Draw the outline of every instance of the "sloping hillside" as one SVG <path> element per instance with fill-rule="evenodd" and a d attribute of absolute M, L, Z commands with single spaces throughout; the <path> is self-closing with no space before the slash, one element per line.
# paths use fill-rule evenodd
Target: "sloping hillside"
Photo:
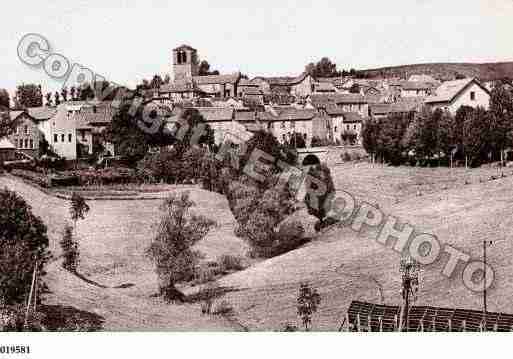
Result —
<path fill-rule="evenodd" d="M 368 77 L 394 77 L 407 78 L 412 75 L 417 74 L 428 74 L 437 79 L 446 80 L 453 79 L 457 76 L 474 77 L 484 81 L 508 78 L 513 78 L 513 62 L 501 62 L 499 63 L 484 63 L 480 64 L 474 63 L 439 63 L 417 64 L 405 65 L 362 70 L 358 71 L 358 74 Z"/>
<path fill-rule="evenodd" d="M 320 292 L 322 299 L 319 312 L 315 315 L 313 325 L 315 330 L 336 330 L 342 321 L 351 301 L 357 299 L 389 304 L 400 304 L 400 290 L 399 255 L 375 241 L 376 232 L 358 234 L 347 228 L 339 228 L 328 233 L 322 238 L 305 247 L 259 264 L 245 271 L 226 277 L 222 282 L 225 286 L 244 288 L 244 290 L 231 294 L 226 298 L 235 306 L 240 321 L 249 328 L 262 330 L 283 329 L 286 323 L 298 324 L 295 305 L 299 286 L 302 281 L 307 281 Z M 480 259 L 483 239 L 500 240 L 489 251 L 489 262 L 496 270 L 495 287 L 488 292 L 489 310 L 513 313 L 513 304 L 509 299 L 513 293 L 513 280 L 510 275 L 513 271 L 513 215 L 513 176 L 501 180 L 474 184 L 413 198 L 391 206 L 386 213 L 395 215 L 414 226 L 416 230 L 437 235 L 441 242 L 450 244 L 465 251 L 474 259 Z M 482 308 L 482 297 L 467 290 L 461 280 L 462 266 L 457 267 L 457 274 L 450 280 L 440 274 L 447 261 L 447 257 L 443 257 L 440 261 L 421 271 L 418 305 L 453 306 L 478 310 Z"/>

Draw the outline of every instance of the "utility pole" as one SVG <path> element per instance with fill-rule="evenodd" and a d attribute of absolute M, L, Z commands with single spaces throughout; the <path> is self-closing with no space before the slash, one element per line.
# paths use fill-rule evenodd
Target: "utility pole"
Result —
<path fill-rule="evenodd" d="M 486 319 L 487 307 L 487 302 L 486 283 L 486 266 L 487 262 L 486 251 L 486 241 L 483 241 L 483 257 L 484 269 L 483 267 L 484 273 L 484 279 L 483 283 L 484 287 L 483 296 L 483 302 L 484 308 L 483 306 L 484 312 L 485 317 Z"/>
<path fill-rule="evenodd" d="M 402 311 L 402 317 L 399 324 L 399 331 L 403 331 L 403 325 L 408 332 L 409 324 L 409 318 L 410 296 L 411 295 L 415 301 L 415 296 L 418 291 L 418 276 L 420 268 L 419 264 L 410 258 L 405 259 L 401 259 L 400 267 L 400 271 L 402 274 L 402 296 L 404 301 Z"/>

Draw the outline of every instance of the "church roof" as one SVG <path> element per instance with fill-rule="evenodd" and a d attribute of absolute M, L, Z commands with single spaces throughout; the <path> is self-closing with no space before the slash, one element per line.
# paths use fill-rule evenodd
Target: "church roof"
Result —
<path fill-rule="evenodd" d="M 197 50 L 190 46 L 185 44 L 183 44 L 178 47 L 174 49 L 174 51 L 183 50 L 197 51 Z"/>
<path fill-rule="evenodd" d="M 194 75 L 193 80 L 197 85 L 218 84 L 233 84 L 240 80 L 240 73 L 232 73 L 234 74 L 218 75 L 195 76 Z"/>

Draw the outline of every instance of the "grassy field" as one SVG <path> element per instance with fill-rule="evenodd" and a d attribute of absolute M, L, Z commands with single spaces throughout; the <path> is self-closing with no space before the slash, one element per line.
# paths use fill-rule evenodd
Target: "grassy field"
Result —
<path fill-rule="evenodd" d="M 104 328 L 118 330 L 233 330 L 240 329 L 224 319 L 201 316 L 199 304 L 168 305 L 151 296 L 157 291 L 157 282 L 152 265 L 144 253 L 154 232 L 154 227 L 159 217 L 160 200 L 138 201 L 90 201 L 91 213 L 78 226 L 82 258 L 80 273 L 86 277 L 89 283 L 61 270 L 57 261 L 49 269 L 50 294 L 48 298 L 49 304 L 69 306 L 96 314 L 105 319 Z M 512 243 L 509 239 L 513 217 L 513 174 L 504 172 L 509 177 L 494 181 L 484 181 L 498 173 L 493 167 L 474 170 L 425 169 L 346 164 L 332 169 L 337 190 L 347 191 L 368 202 L 377 203 L 388 214 L 394 214 L 417 229 L 437 235 L 441 241 L 465 250 L 475 258 L 480 258 L 481 239 L 506 239 L 490 249 L 489 258 L 496 271 L 496 286 L 489 292 L 489 310 L 513 312 L 509 298 L 513 291 L 509 275 L 513 270 Z M 304 247 L 276 258 L 253 264 L 249 269 L 221 278 L 219 285 L 237 289 L 223 298 L 233 305 L 238 321 L 251 330 L 280 330 L 288 323 L 298 324 L 295 305 L 300 282 L 307 281 L 321 293 L 322 303 L 313 323 L 314 330 L 337 330 L 350 302 L 357 299 L 396 304 L 400 302 L 399 256 L 390 249 L 381 246 L 373 240 L 373 233 L 356 234 L 347 228 L 336 228 L 325 233 Z M 199 190 L 192 191 L 199 212 L 217 221 L 219 225 L 197 247 L 210 260 L 222 254 L 244 255 L 246 248 L 243 242 L 233 235 L 233 218 L 223 196 Z M 481 296 L 470 293 L 462 284 L 459 276 L 449 280 L 440 275 L 443 261 L 423 270 L 421 274 L 420 295 L 417 304 L 481 308 Z M 58 257 L 60 251 L 57 244 L 65 223 L 69 218 L 67 202 L 45 194 L 12 178 L 0 177 L 0 185 L 16 190 L 28 201 L 48 225 L 52 249 Z M 194 293 L 198 288 L 188 288 L 187 293 Z"/>

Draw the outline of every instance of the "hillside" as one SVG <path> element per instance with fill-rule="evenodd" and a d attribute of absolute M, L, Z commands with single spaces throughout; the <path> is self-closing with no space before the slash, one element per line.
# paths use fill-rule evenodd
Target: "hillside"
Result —
<path fill-rule="evenodd" d="M 513 78 L 513 62 L 500 62 L 496 63 L 439 63 L 417 64 L 406 65 L 387 67 L 372 69 L 359 70 L 357 74 L 367 77 L 394 77 L 407 78 L 414 74 L 428 74 L 438 79 L 444 80 L 453 79 L 457 76 L 474 77 L 478 78 L 482 81 L 501 79 L 506 77 Z"/>

